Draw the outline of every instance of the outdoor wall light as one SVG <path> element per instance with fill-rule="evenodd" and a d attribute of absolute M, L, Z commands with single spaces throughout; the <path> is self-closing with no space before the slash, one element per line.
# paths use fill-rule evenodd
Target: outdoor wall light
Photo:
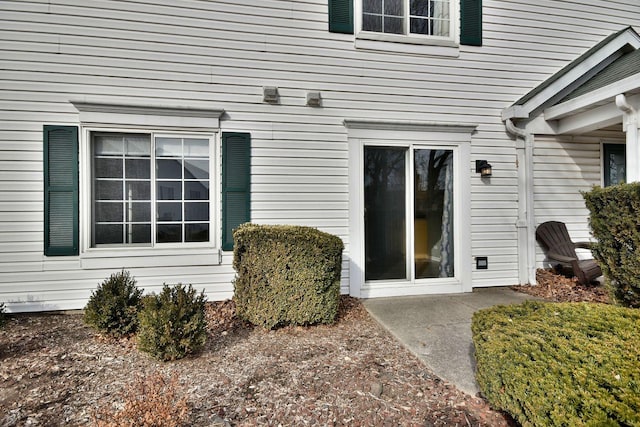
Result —
<path fill-rule="evenodd" d="M 481 178 L 487 177 L 491 177 L 492 175 L 492 166 L 485 160 L 476 160 L 476 173 L 480 173 Z"/>
<path fill-rule="evenodd" d="M 279 98 L 278 89 L 277 87 L 273 86 L 264 86 L 263 89 L 263 101 L 269 103 L 277 103 Z"/>

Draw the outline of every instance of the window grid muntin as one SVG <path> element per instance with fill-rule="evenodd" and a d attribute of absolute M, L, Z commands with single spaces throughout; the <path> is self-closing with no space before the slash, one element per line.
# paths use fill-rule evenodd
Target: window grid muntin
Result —
<path fill-rule="evenodd" d="M 454 0 L 426 0 L 428 5 L 427 10 L 427 15 L 420 15 L 411 12 L 413 5 L 425 0 L 360 0 L 361 10 L 360 17 L 361 23 L 361 27 L 363 31 L 386 34 L 395 34 L 416 37 L 424 37 L 449 39 L 453 37 L 453 30 L 454 4 Z M 385 17 L 400 19 L 403 21 L 402 32 L 386 31 L 385 26 Z M 402 15 L 396 15 L 385 12 L 385 4 L 390 1 L 394 1 L 402 2 Z M 412 31 L 412 22 L 416 22 L 416 20 L 425 20 L 429 30 L 425 33 Z M 366 24 L 367 17 L 380 17 L 380 29 L 368 28 Z M 434 11 L 436 5 L 442 6 L 443 17 L 437 17 Z M 444 27 L 439 31 L 444 34 L 435 34 L 435 24 L 441 23 Z M 376 11 L 366 8 L 374 2 L 381 5 Z"/>
<path fill-rule="evenodd" d="M 206 155 L 185 155 L 185 140 L 196 141 L 209 141 L 204 138 L 172 136 L 168 137 L 156 135 L 154 148 L 156 172 L 156 189 L 159 189 L 159 183 L 180 183 L 180 198 L 161 199 L 156 194 L 156 241 L 160 240 L 160 229 L 169 230 L 175 229 L 179 226 L 180 240 L 171 240 L 159 243 L 174 243 L 200 241 L 188 238 L 186 229 L 205 226 L 207 229 L 206 233 L 207 237 L 206 241 L 210 240 L 211 226 L 210 204 L 211 200 L 211 178 L 209 149 L 207 145 Z M 180 169 L 180 178 L 171 178 L 159 177 L 159 161 L 179 159 Z M 186 191 L 187 183 L 205 183 L 209 190 L 207 199 L 192 199 L 186 198 Z M 163 139 L 180 139 L 180 145 L 179 154 L 169 155 L 158 155 L 159 141 Z M 187 164 L 191 161 L 207 164 L 207 178 L 186 178 Z M 180 219 L 166 220 L 160 220 L 160 206 L 172 204 L 176 205 L 180 203 Z M 207 214 L 205 219 L 188 220 L 187 208 L 193 205 L 203 205 Z"/>
<path fill-rule="evenodd" d="M 212 186 L 216 184 L 212 178 L 214 165 L 212 161 L 215 152 L 213 142 L 210 135 L 182 133 L 178 134 L 155 134 L 154 132 L 116 131 L 89 130 L 88 135 L 91 167 L 89 171 L 91 194 L 91 207 L 90 211 L 91 229 L 89 247 L 117 247 L 171 245 L 170 243 L 159 243 L 156 239 L 156 228 L 158 222 L 155 215 L 157 202 L 156 187 L 158 180 L 155 175 L 155 142 L 157 137 L 165 137 L 178 138 L 184 140 L 196 140 L 202 143 L 202 155 L 185 156 L 189 159 L 196 159 L 207 163 L 208 173 L 208 179 L 196 178 L 187 178 L 186 183 L 205 183 L 206 197 L 186 201 L 206 205 L 206 220 L 184 221 L 184 212 L 182 212 L 183 222 L 187 227 L 191 227 L 200 225 L 206 227 L 204 239 L 187 239 L 184 233 L 184 225 L 180 234 L 181 240 L 173 243 L 203 244 L 211 242 L 214 237 L 212 226 L 215 222 L 215 217 L 212 206 L 217 202 Z M 150 140 L 149 155 L 143 156 L 127 156 L 122 151 L 118 156 L 122 166 L 121 176 L 118 180 L 123 182 L 122 191 L 124 197 L 126 181 L 150 181 L 150 200 L 132 200 L 133 203 L 149 203 L 149 221 L 127 221 L 134 225 L 145 225 L 150 226 L 151 242 L 141 243 L 96 243 L 96 179 L 95 158 L 114 158 L 114 155 L 96 155 L 96 136 L 115 136 L 146 137 Z M 125 161 L 129 159 L 144 159 L 149 162 L 150 178 L 144 179 L 126 177 Z M 123 224 L 127 218 L 127 210 L 123 207 L 123 222 L 102 222 L 110 224 Z M 123 225 L 122 242 L 126 240 L 126 230 Z M 116 201 L 100 200 L 98 202 L 120 203 Z M 114 180 L 114 178 L 105 178 L 101 180 Z M 184 181 L 177 181 L 182 183 L 182 187 L 185 187 Z"/>
<path fill-rule="evenodd" d="M 405 21 L 406 17 L 405 12 L 405 0 L 363 0 L 363 25 L 367 18 L 371 21 L 370 19 L 379 18 L 379 30 L 373 29 L 365 29 L 365 30 L 385 33 L 398 34 L 404 34 Z M 395 22 L 400 22 L 399 31 L 392 28 L 387 29 L 387 23 Z M 380 6 L 374 9 L 368 8 L 375 5 L 373 4 Z"/>
<path fill-rule="evenodd" d="M 150 212 L 148 221 L 133 221 L 132 216 L 133 204 L 148 203 L 151 210 L 152 200 L 152 193 L 151 189 L 152 177 L 149 170 L 149 178 L 132 178 L 127 176 L 127 160 L 143 160 L 150 161 L 150 156 L 137 154 L 128 155 L 127 138 L 132 136 L 139 137 L 141 134 L 131 134 L 111 132 L 97 132 L 92 135 L 92 163 L 93 167 L 92 192 L 93 205 L 92 236 L 92 246 L 99 246 L 113 244 L 117 245 L 146 244 L 151 244 L 151 228 L 152 223 Z M 96 177 L 97 163 L 101 160 L 119 160 L 121 174 L 117 177 Z M 112 205 L 121 207 L 122 213 L 119 221 L 97 221 L 99 203 L 105 206 Z M 121 195 L 119 199 L 113 198 L 96 198 L 98 192 L 97 188 L 100 183 L 120 183 Z M 102 137 L 120 140 L 121 151 L 117 152 L 110 152 L 96 153 L 98 140 Z M 144 199 L 139 198 L 133 199 L 133 187 L 126 188 L 129 183 L 148 183 L 149 190 L 149 197 Z M 120 226 L 120 236 L 111 242 L 105 241 L 98 242 L 99 229 L 107 230 L 109 227 L 113 228 Z M 140 229 L 142 225 L 149 227 L 148 239 L 144 241 L 134 241 L 134 228 Z M 151 141 L 149 136 L 149 150 L 151 145 Z"/>

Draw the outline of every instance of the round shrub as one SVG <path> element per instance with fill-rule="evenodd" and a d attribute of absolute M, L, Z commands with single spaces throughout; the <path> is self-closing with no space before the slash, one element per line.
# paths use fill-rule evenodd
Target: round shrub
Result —
<path fill-rule="evenodd" d="M 92 294 L 85 308 L 84 317 L 85 323 L 102 332 L 112 336 L 118 337 L 130 335 L 136 332 L 138 324 L 137 313 L 141 302 L 142 290 L 137 288 L 135 280 L 128 271 L 123 270 L 113 274 L 100 285 Z"/>
<path fill-rule="evenodd" d="M 203 292 L 198 296 L 190 284 L 186 287 L 181 284 L 171 287 L 165 284 L 162 291 L 159 295 L 152 294 L 143 298 L 143 307 L 139 314 L 139 322 L 138 345 L 139 349 L 150 354 L 154 357 L 164 361 L 180 359 L 200 349 L 206 341 L 205 297 Z"/>
<path fill-rule="evenodd" d="M 476 377 L 483 394 L 493 406 L 509 413 L 523 426 L 607 426 L 611 425 L 640 426 L 640 314 L 640 310 L 593 303 L 560 303 L 528 302 L 520 305 L 500 306 L 476 312 L 471 322 L 477 362 Z"/>

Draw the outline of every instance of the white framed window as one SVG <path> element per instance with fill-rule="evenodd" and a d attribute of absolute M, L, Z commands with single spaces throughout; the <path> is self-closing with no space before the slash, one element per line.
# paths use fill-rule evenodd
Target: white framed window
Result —
<path fill-rule="evenodd" d="M 133 247 L 137 246 L 158 247 L 211 245 L 215 240 L 216 218 L 214 212 L 216 203 L 216 155 L 214 134 L 207 134 L 104 130 L 87 129 L 86 133 L 88 158 L 87 187 L 90 192 L 88 207 L 89 228 L 88 248 L 112 247 Z"/>
<path fill-rule="evenodd" d="M 451 41 L 455 40 L 457 9 L 453 0 L 356 0 L 356 22 L 359 37 L 410 42 L 424 42 Z"/>

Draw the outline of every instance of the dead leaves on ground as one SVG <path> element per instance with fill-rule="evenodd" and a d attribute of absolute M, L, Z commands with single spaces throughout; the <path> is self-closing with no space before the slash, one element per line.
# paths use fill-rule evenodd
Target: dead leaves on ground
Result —
<path fill-rule="evenodd" d="M 514 290 L 551 301 L 560 302 L 587 302 L 610 303 L 609 293 L 603 285 L 595 284 L 586 286 L 579 283 L 575 277 L 569 278 L 549 270 L 542 269 L 538 269 L 536 275 L 537 285 L 527 285 L 511 286 Z"/>

